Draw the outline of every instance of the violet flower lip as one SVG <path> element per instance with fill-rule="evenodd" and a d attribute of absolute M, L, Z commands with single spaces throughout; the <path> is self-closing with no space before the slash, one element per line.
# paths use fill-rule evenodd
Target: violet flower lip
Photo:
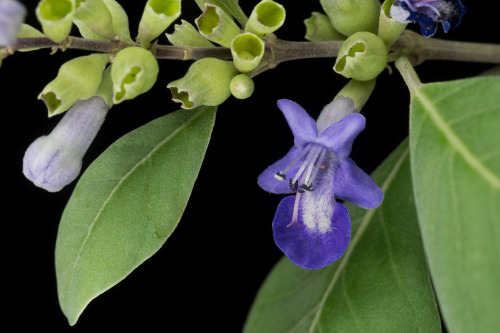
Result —
<path fill-rule="evenodd" d="M 0 46 L 6 46 L 14 44 L 16 40 L 21 26 L 24 21 L 26 14 L 26 10 L 24 6 L 19 2 L 14 0 L 0 0 Z"/>

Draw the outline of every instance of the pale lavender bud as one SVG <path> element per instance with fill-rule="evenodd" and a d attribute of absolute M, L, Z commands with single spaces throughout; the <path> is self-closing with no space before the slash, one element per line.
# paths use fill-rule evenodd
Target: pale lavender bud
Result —
<path fill-rule="evenodd" d="M 5 46 L 12 45 L 16 40 L 21 26 L 24 21 L 26 14 L 26 10 L 24 6 L 19 2 L 14 0 L 0 0 L 0 46 Z"/>
<path fill-rule="evenodd" d="M 23 162 L 23 174 L 36 185 L 50 192 L 57 192 L 76 178 L 80 171 L 83 157 L 102 124 L 109 108 L 104 99 L 98 96 L 94 96 L 90 99 L 76 102 L 49 135 L 40 137 L 34 141 L 26 151 Z"/>

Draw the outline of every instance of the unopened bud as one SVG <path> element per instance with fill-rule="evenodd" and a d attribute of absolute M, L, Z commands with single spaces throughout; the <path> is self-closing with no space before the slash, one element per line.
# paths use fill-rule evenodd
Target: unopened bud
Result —
<path fill-rule="evenodd" d="M 380 4 L 379 0 L 320 0 L 321 5 L 328 16 L 335 29 L 346 36 L 349 36 L 360 31 L 366 31 L 376 33 L 377 31 L 380 8 Z"/>
<path fill-rule="evenodd" d="M 232 79 L 230 83 L 230 90 L 232 94 L 235 98 L 242 99 L 246 99 L 250 97 L 253 93 L 255 88 L 253 80 L 246 74 L 239 74 Z"/>

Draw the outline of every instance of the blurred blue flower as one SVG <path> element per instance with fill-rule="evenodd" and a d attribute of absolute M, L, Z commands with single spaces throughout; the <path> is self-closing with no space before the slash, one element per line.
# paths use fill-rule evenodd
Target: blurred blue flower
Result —
<path fill-rule="evenodd" d="M 26 14 L 26 10 L 24 6 L 19 2 L 14 0 L 0 0 L 0 46 L 5 46 L 12 45 L 16 40 L 21 26 L 24 21 Z"/>
<path fill-rule="evenodd" d="M 296 265 L 309 269 L 316 269 L 326 266 L 342 256 L 350 241 L 351 227 L 350 216 L 345 206 L 337 202 L 336 198 L 351 202 L 361 207 L 368 209 L 377 207 L 383 201 L 383 193 L 373 180 L 348 157 L 355 137 L 365 128 L 365 118 L 354 111 L 354 103 L 346 103 L 347 97 L 337 97 L 328 107 L 333 108 L 333 114 L 342 115 L 333 120 L 325 116 L 319 119 L 327 119 L 327 123 L 315 122 L 301 106 L 289 100 L 278 100 L 278 106 L 283 113 L 294 136 L 294 147 L 281 159 L 266 169 L 258 178 L 259 186 L 272 193 L 296 193 L 296 195 L 284 198 L 279 205 L 273 223 L 273 233 L 276 244 Z"/>
<path fill-rule="evenodd" d="M 89 99 L 76 102 L 66 113 L 58 124 L 49 135 L 40 137 L 33 142 L 26 151 L 23 162 L 23 174 L 36 185 L 50 192 L 57 192 L 76 178 L 80 171 L 83 157 L 101 126 L 109 109 L 104 99 L 97 95 Z"/>
<path fill-rule="evenodd" d="M 430 37 L 435 34 L 440 21 L 446 34 L 451 28 L 455 28 L 461 23 L 461 18 L 465 12 L 465 8 L 459 0 L 397 0 L 391 8 L 390 15 L 396 20 L 403 23 L 413 22 L 419 24 L 421 29 L 422 34 L 426 37 Z"/>

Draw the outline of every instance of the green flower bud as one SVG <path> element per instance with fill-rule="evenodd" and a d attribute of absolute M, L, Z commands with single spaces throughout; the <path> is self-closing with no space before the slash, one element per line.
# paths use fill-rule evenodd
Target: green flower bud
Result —
<path fill-rule="evenodd" d="M 19 38 L 39 38 L 46 37 L 44 34 L 35 28 L 27 24 L 22 24 L 21 27 L 18 37 Z M 28 48 L 30 49 L 25 49 L 17 50 L 20 52 L 25 52 L 32 51 L 40 49 L 41 48 Z"/>
<path fill-rule="evenodd" d="M 113 83 L 113 89 L 114 93 L 113 102 L 117 104 L 125 100 L 133 99 L 140 94 L 147 92 L 156 82 L 159 69 L 157 61 L 150 51 L 140 47 L 128 47 L 118 52 L 113 62 L 111 72 L 111 76 Z"/>
<path fill-rule="evenodd" d="M 387 47 L 389 49 L 392 44 L 396 41 L 406 28 L 407 24 L 394 20 L 390 15 L 390 9 L 393 4 L 396 0 L 386 0 L 382 5 L 380 13 L 378 33 L 378 36 L 383 40 Z"/>
<path fill-rule="evenodd" d="M 232 40 L 234 37 L 241 33 L 241 31 L 231 17 L 218 7 L 210 5 L 206 5 L 205 10 L 202 15 L 198 17 L 195 21 L 201 35 L 211 41 L 219 44 L 227 48 L 230 48 Z"/>
<path fill-rule="evenodd" d="M 245 32 L 251 32 L 260 37 L 264 37 L 269 34 L 275 31 L 282 26 L 285 20 L 286 14 L 284 7 L 282 5 L 270 0 L 263 0 L 255 6 L 249 18 L 245 27 Z"/>
<path fill-rule="evenodd" d="M 75 0 L 41 0 L 36 9 L 36 15 L 43 28 L 43 32 L 52 40 L 59 43 L 65 39 L 69 35 L 72 25 L 72 21 L 76 11 Z"/>
<path fill-rule="evenodd" d="M 182 24 L 180 25 L 175 25 L 175 31 L 171 34 L 165 34 L 170 43 L 175 46 L 182 46 L 205 47 L 215 47 L 212 43 L 203 37 L 194 26 L 185 20 L 181 20 Z"/>
<path fill-rule="evenodd" d="M 352 35 L 346 39 L 340 49 L 333 69 L 338 73 L 348 78 L 353 78 L 357 80 L 364 81 L 374 79 L 386 67 L 388 55 L 387 49 L 384 43 L 380 38 L 373 34 L 368 32 L 359 32 Z"/>
<path fill-rule="evenodd" d="M 246 74 L 239 74 L 232 79 L 230 83 L 230 90 L 233 96 L 239 99 L 246 99 L 250 97 L 253 93 L 255 88 L 253 80 Z"/>
<path fill-rule="evenodd" d="M 322 6 L 336 30 L 345 35 L 348 36 L 360 31 L 366 31 L 376 33 L 377 31 L 380 8 L 380 4 L 379 0 L 319 0 Z"/>
<path fill-rule="evenodd" d="M 166 30 L 168 26 L 180 16 L 181 12 L 181 0 L 149 0 L 146 5 L 139 25 L 139 31 L 138 38 L 142 47 L 148 48 L 151 41 L 158 37 L 162 33 Z"/>
<path fill-rule="evenodd" d="M 128 16 L 120 5 L 114 0 L 102 0 L 105 5 L 111 16 L 114 34 L 113 39 L 117 36 L 123 41 L 127 42 L 132 43 L 133 41 L 130 36 L 128 20 Z M 73 21 L 78 28 L 81 34 L 84 38 L 98 40 L 107 40 L 109 39 L 98 34 L 93 31 L 82 21 L 77 18 L 74 18 Z"/>
<path fill-rule="evenodd" d="M 63 64 L 60 68 L 57 77 L 52 81 L 43 89 L 38 98 L 44 101 L 48 109 L 49 117 L 63 112 L 70 108 L 76 101 L 89 99 L 90 97 L 94 96 L 100 85 L 102 80 L 102 73 L 109 60 L 108 55 L 102 54 L 91 54 L 91 55 L 79 57 L 71 60 Z"/>
<path fill-rule="evenodd" d="M 240 72 L 245 73 L 249 72 L 256 68 L 259 64 L 264 54 L 265 50 L 265 45 L 264 41 L 252 33 L 247 32 L 239 35 L 234 38 L 231 45 L 231 50 L 233 58 L 233 61 L 236 67 Z"/>
<path fill-rule="evenodd" d="M 102 0 L 78 0 L 77 3 L 77 8 L 75 14 L 75 18 L 83 22 L 90 30 L 99 35 L 107 39 L 112 40 L 115 34 L 113 27 L 112 17 L 107 7 Z"/>
<path fill-rule="evenodd" d="M 182 103 L 182 108 L 187 109 L 192 109 L 198 106 L 203 105 L 213 106 L 218 105 L 225 101 L 231 95 L 230 86 L 230 81 L 239 73 L 232 62 L 213 58 L 204 58 L 193 63 L 188 70 L 184 77 L 170 83 L 167 86 L 171 91 L 174 101 Z"/>
<path fill-rule="evenodd" d="M 318 12 L 312 12 L 312 16 L 304 21 L 306 28 L 306 32 L 305 39 L 312 41 L 320 41 L 341 40 L 345 40 L 347 37 L 343 35 L 336 30 L 332 25 L 328 16 Z"/>

